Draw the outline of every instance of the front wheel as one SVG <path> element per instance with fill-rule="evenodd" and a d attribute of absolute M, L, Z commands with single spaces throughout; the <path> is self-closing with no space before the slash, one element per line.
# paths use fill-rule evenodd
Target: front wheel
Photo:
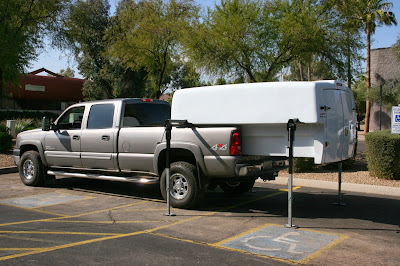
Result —
<path fill-rule="evenodd" d="M 19 173 L 21 180 L 25 185 L 30 186 L 43 186 L 45 182 L 44 167 L 41 160 L 39 153 L 35 151 L 26 151 L 21 157 L 19 169 Z"/>
<path fill-rule="evenodd" d="M 233 182 L 229 181 L 224 182 L 219 185 L 222 190 L 227 193 L 234 194 L 242 194 L 251 190 L 254 185 L 255 181 L 256 180 L 251 180 L 253 181 L 241 181 L 243 182 L 236 181 L 238 182 L 231 181 Z"/>
<path fill-rule="evenodd" d="M 189 163 L 185 162 L 176 162 L 171 164 L 170 173 L 170 186 L 169 184 L 170 202 L 171 206 L 177 208 L 192 208 L 198 203 L 201 198 L 202 194 L 197 177 L 197 170 L 195 166 Z M 165 200 L 167 199 L 166 184 L 166 168 L 161 175 L 160 184 L 160 188 L 162 195 Z"/>

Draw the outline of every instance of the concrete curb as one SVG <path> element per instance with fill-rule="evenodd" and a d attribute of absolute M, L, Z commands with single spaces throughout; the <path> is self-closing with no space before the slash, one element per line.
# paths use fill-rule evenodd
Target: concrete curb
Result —
<path fill-rule="evenodd" d="M 346 183 L 342 183 L 342 191 L 364 193 L 381 195 L 394 196 L 400 196 L 400 187 L 392 187 L 369 185 L 364 184 Z M 316 188 L 338 190 L 338 184 L 337 182 L 306 179 L 294 178 L 293 181 L 294 186 L 299 186 Z M 287 187 L 288 181 L 288 177 L 276 177 L 276 181 L 268 181 L 269 184 L 286 185 Z M 257 182 L 264 182 L 261 180 L 257 180 Z"/>
<path fill-rule="evenodd" d="M 14 167 L 10 167 L 0 168 L 0 175 L 2 174 L 17 173 L 18 171 L 18 170 L 17 166 L 12 166 Z"/>

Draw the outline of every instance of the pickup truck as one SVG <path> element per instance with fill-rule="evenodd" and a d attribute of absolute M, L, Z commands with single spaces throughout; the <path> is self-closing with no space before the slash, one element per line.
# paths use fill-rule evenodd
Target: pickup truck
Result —
<path fill-rule="evenodd" d="M 56 176 L 78 177 L 116 181 L 151 183 L 159 182 L 162 195 L 166 199 L 166 151 L 165 124 L 171 115 L 171 107 L 166 101 L 147 99 L 115 99 L 78 103 L 69 107 L 52 124 L 47 118 L 43 119 L 42 128 L 28 131 L 18 134 L 14 151 L 14 159 L 19 169 L 20 178 L 26 186 L 41 186 Z M 250 190 L 258 177 L 267 180 L 274 179 L 278 171 L 285 166 L 285 157 L 255 156 L 242 156 L 241 137 L 241 128 L 237 126 L 198 126 L 192 125 L 187 127 L 176 127 L 172 129 L 171 147 L 170 190 L 171 206 L 179 208 L 192 208 L 200 201 L 205 190 L 219 186 L 228 193 L 243 193 Z"/>

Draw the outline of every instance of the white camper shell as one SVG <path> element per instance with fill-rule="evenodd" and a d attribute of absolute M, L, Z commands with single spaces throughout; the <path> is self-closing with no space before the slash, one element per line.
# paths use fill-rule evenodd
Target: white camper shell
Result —
<path fill-rule="evenodd" d="M 313 157 L 316 164 L 336 162 L 353 157 L 356 143 L 356 117 L 354 97 L 352 91 L 340 82 L 333 81 L 299 82 L 272 82 L 224 85 L 193 88 L 180 90 L 175 93 L 173 97 L 171 119 L 185 120 L 196 125 L 240 125 L 242 130 L 242 155 L 277 156 L 288 156 L 288 133 L 286 125 L 289 119 L 298 118 L 301 123 L 297 125 L 294 144 L 294 157 Z"/>

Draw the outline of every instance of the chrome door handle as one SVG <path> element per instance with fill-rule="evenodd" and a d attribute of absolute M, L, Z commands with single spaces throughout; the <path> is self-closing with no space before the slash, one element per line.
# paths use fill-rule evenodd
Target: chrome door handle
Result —
<path fill-rule="evenodd" d="M 102 135 L 102 140 L 105 141 L 109 141 L 110 140 L 110 136 L 106 135 L 104 135 L 103 137 Z"/>
<path fill-rule="evenodd" d="M 73 140 L 79 140 L 81 138 L 79 136 L 75 135 L 73 136 Z"/>

